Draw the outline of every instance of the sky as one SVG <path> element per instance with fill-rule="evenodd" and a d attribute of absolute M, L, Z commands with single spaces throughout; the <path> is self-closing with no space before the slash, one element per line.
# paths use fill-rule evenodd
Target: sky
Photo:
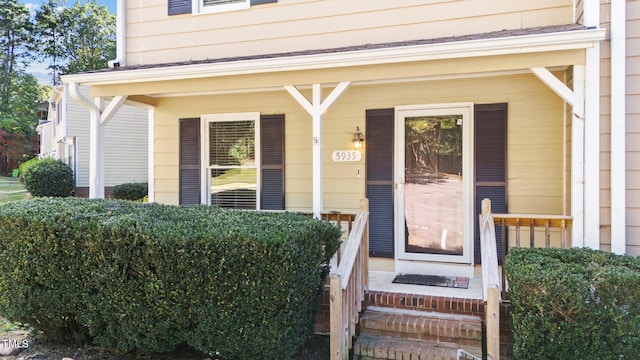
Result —
<path fill-rule="evenodd" d="M 47 85 L 51 85 L 51 76 L 46 68 L 46 65 L 39 63 L 33 63 L 28 67 L 27 72 L 35 76 L 41 84 Z M 48 2 L 48 0 L 19 0 L 19 3 L 25 4 L 32 12 L 32 13 L 39 8 L 40 4 Z M 116 0 L 97 0 L 97 3 L 108 7 L 110 13 L 116 14 Z M 67 4 L 71 6 L 75 4 L 76 0 L 67 0 Z M 85 2 L 87 0 L 80 0 L 81 2 Z"/>

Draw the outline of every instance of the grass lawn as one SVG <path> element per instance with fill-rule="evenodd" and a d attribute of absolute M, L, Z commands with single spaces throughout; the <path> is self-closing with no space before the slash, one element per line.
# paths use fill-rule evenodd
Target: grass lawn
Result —
<path fill-rule="evenodd" d="M 7 177 L 0 177 L 0 203 L 6 203 L 12 201 L 21 200 L 25 199 L 30 198 L 30 195 L 25 188 L 20 182 L 17 178 Z"/>

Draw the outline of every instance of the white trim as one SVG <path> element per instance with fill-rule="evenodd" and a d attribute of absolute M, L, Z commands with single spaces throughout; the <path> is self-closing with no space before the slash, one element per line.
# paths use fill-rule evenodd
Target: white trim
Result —
<path fill-rule="evenodd" d="M 585 78 L 585 97 L 584 102 L 585 106 L 584 127 L 584 195 L 584 246 L 594 249 L 600 249 L 600 44 L 596 43 L 594 48 L 586 50 Z"/>
<path fill-rule="evenodd" d="M 396 272 L 399 267 L 408 266 L 405 261 L 432 261 L 465 264 L 472 264 L 473 255 L 474 227 L 473 195 L 474 173 L 473 159 L 474 137 L 474 121 L 473 112 L 474 104 L 469 102 L 462 103 L 430 104 L 399 106 L 395 108 L 394 122 L 395 130 L 394 168 L 395 216 L 395 234 Z M 404 248 L 404 241 L 398 240 L 404 238 L 405 225 L 404 216 L 400 216 L 404 211 L 404 165 L 405 161 L 404 154 L 404 149 L 399 148 L 404 142 L 404 118 L 414 116 L 450 115 L 454 113 L 460 113 L 463 117 L 463 195 L 463 229 L 464 243 L 462 256 L 449 255 L 418 254 L 406 252 Z"/>
<path fill-rule="evenodd" d="M 113 71 L 64 75 L 61 79 L 66 83 L 78 82 L 95 85 L 127 83 L 135 81 L 155 81 L 178 80 L 235 75 L 332 68 L 432 60 L 543 52 L 565 50 L 591 48 L 597 42 L 605 38 L 605 29 L 588 29 L 582 30 L 508 37 L 397 47 L 308 55 L 270 58 L 190 65 L 185 65 L 121 71 Z"/>
<path fill-rule="evenodd" d="M 147 178 L 148 186 L 148 202 L 151 203 L 155 202 L 155 107 L 150 107 L 147 112 L 148 118 L 148 130 L 147 134 L 148 148 L 148 180 Z"/>
<path fill-rule="evenodd" d="M 105 127 L 108 123 L 125 102 L 128 96 L 115 96 L 109 103 L 106 107 L 101 113 L 100 118 L 100 124 Z"/>
<path fill-rule="evenodd" d="M 72 98 L 77 101 L 88 110 L 90 115 L 89 156 L 89 198 L 104 198 L 104 132 L 101 123 L 101 119 L 102 98 L 95 98 L 93 103 L 82 95 L 79 90 L 79 84 L 75 82 L 69 84 L 69 92 Z"/>
<path fill-rule="evenodd" d="M 539 68 L 530 68 L 531 72 L 543 82 L 567 103 L 571 106 L 573 106 L 574 99 L 574 95 L 572 90 L 565 84 L 561 81 L 547 69 L 538 67 Z"/>
<path fill-rule="evenodd" d="M 626 254 L 626 248 L 626 89 L 626 0 L 611 0 L 611 22 L 610 26 L 611 46 L 611 105 L 610 109 L 611 119 L 611 201 L 611 252 L 618 254 Z"/>
<path fill-rule="evenodd" d="M 261 156 L 260 129 L 261 125 L 259 112 L 245 112 L 243 113 L 233 113 L 205 114 L 201 115 L 201 129 L 200 133 L 201 153 L 201 204 L 206 205 L 211 205 L 210 186 L 210 170 L 216 168 L 221 168 L 210 165 L 209 153 L 210 141 L 208 124 L 212 122 L 252 121 L 254 121 L 255 127 L 254 131 L 255 135 L 255 166 L 247 167 L 238 166 L 234 168 L 256 168 L 256 211 L 261 208 L 260 200 L 261 184 Z"/>
<path fill-rule="evenodd" d="M 571 127 L 572 131 L 571 144 L 571 204 L 572 226 L 572 234 L 571 241 L 573 247 L 584 247 L 584 194 L 585 190 L 584 167 L 584 148 L 585 124 L 584 117 L 585 95 L 585 65 L 574 65 L 573 78 L 573 86 L 575 99 L 574 103 Z"/>
<path fill-rule="evenodd" d="M 238 3 L 204 6 L 203 0 L 192 0 L 192 4 L 193 14 L 206 14 L 226 12 L 232 11 L 250 9 L 250 0 L 243 0 L 243 2 Z"/>
<path fill-rule="evenodd" d="M 322 84 L 312 84 L 312 102 L 309 102 L 305 96 L 294 86 L 290 85 L 284 87 L 290 94 L 312 117 L 312 181 L 313 213 L 315 218 L 319 219 L 323 208 L 323 181 L 322 142 L 322 128 L 323 114 L 341 97 L 351 84 L 351 82 L 340 82 L 323 101 L 322 98 Z"/>

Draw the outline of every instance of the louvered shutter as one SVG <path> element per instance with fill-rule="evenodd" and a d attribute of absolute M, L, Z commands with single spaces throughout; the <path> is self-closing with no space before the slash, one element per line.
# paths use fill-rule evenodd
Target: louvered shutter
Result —
<path fill-rule="evenodd" d="M 278 1 L 276 0 L 251 0 L 250 2 L 251 6 L 255 5 L 271 3 L 275 3 Z"/>
<path fill-rule="evenodd" d="M 369 200 L 369 256 L 390 258 L 394 258 L 394 198 L 393 169 L 394 129 L 394 109 L 375 109 L 366 111 L 366 195 Z"/>
<path fill-rule="evenodd" d="M 168 15 L 174 15 L 191 13 L 192 11 L 192 1 L 190 0 L 168 0 Z"/>
<path fill-rule="evenodd" d="M 493 213 L 507 213 L 507 103 L 487 104 L 475 105 L 475 226 L 475 241 L 474 258 L 476 264 L 481 263 L 479 224 L 478 216 L 481 209 L 481 201 L 485 198 L 491 199 Z M 502 260 L 501 229 L 497 226 L 496 231 L 497 248 L 500 265 Z"/>
<path fill-rule="evenodd" d="M 192 118 L 190 119 L 180 119 L 179 124 L 179 205 L 187 205 L 200 204 L 200 118 Z"/>
<path fill-rule="evenodd" d="M 266 115 L 261 117 L 261 209 L 266 210 L 285 210 L 285 190 L 284 185 L 285 163 L 284 152 L 285 154 L 284 137 L 284 115 Z"/>

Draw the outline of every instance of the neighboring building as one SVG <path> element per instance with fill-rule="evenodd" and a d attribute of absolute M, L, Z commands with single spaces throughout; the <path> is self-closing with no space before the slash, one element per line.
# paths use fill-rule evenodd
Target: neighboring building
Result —
<path fill-rule="evenodd" d="M 76 196 L 89 197 L 89 175 L 90 167 L 89 160 L 90 146 L 89 142 L 90 132 L 89 111 L 72 99 L 66 85 L 57 87 L 53 90 L 49 98 L 48 119 L 38 124 L 38 131 L 40 135 L 40 157 L 50 157 L 64 160 L 74 171 Z M 110 121 L 104 132 L 104 179 L 105 193 L 110 196 L 113 186 L 128 182 L 148 182 L 148 163 L 147 110 L 125 104 L 120 110 Z M 88 96 L 89 92 L 87 87 L 82 87 L 81 92 L 84 96 Z"/>
<path fill-rule="evenodd" d="M 135 101 L 151 107 L 150 200 L 170 204 L 199 203 L 242 208 L 323 211 L 357 211 L 361 198 L 369 198 L 371 270 L 472 275 L 480 257 L 474 228 L 482 197 L 493 198 L 494 212 L 560 214 L 573 216 L 571 244 L 640 255 L 640 137 L 637 81 L 640 61 L 635 45 L 621 50 L 618 44 L 638 44 L 640 1 L 613 1 L 604 5 L 592 0 L 512 1 L 448 0 L 374 1 L 314 0 L 240 0 L 221 2 L 167 0 L 119 1 L 118 54 L 111 69 L 62 77 L 71 89 L 79 85 L 90 87 L 93 98 Z M 99 121 L 118 107 L 94 109 L 91 120 L 98 129 L 93 139 L 99 143 Z M 90 183 L 95 198 L 106 180 L 96 169 Z M 614 18 L 622 24 L 622 32 L 609 32 L 608 18 Z M 358 153 L 352 141 L 356 132 L 363 133 L 364 145 Z M 92 160 L 99 164 L 100 150 L 94 151 Z M 625 8 L 628 33 L 624 33 Z M 108 147 L 117 141 L 104 140 Z"/>

